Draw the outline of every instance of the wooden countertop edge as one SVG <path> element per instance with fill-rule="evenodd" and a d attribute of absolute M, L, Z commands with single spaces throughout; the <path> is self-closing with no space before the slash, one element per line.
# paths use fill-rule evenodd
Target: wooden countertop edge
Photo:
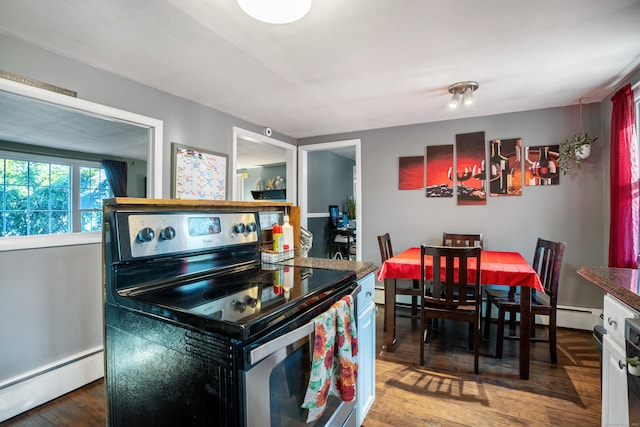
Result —
<path fill-rule="evenodd" d="M 598 274 L 598 270 L 604 270 L 624 272 L 630 269 L 582 266 L 577 271 L 578 274 L 601 289 L 624 303 L 636 311 L 640 311 L 640 296 L 630 291 L 621 285 L 609 279 Z"/>

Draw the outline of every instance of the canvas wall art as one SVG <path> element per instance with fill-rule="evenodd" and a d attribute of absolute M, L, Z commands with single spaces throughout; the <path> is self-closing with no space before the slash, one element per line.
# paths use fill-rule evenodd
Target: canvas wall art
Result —
<path fill-rule="evenodd" d="M 453 197 L 454 192 L 453 182 L 450 178 L 450 172 L 453 168 L 453 144 L 447 145 L 426 146 L 426 197 Z"/>
<path fill-rule="evenodd" d="M 522 171 L 522 141 L 519 137 L 514 139 L 497 139 L 489 141 L 490 156 L 489 161 L 490 165 L 488 178 L 489 182 L 489 191 L 491 196 L 520 196 L 522 193 L 522 184 L 523 180 Z"/>
<path fill-rule="evenodd" d="M 424 164 L 425 160 L 424 156 L 410 156 L 408 157 L 399 157 L 399 190 L 418 190 L 424 188 L 425 166 Z"/>
<path fill-rule="evenodd" d="M 559 185 L 560 177 L 558 163 L 559 149 L 559 145 L 552 145 L 548 146 L 537 146 L 525 147 L 524 166 L 525 186 L 538 186 Z"/>
<path fill-rule="evenodd" d="M 484 132 L 473 132 L 475 133 L 460 134 L 456 135 L 456 160 L 455 177 L 453 172 L 449 174 L 451 179 L 455 178 L 457 185 L 457 201 L 458 205 L 486 205 L 486 184 L 487 174 L 485 166 L 485 136 Z"/>

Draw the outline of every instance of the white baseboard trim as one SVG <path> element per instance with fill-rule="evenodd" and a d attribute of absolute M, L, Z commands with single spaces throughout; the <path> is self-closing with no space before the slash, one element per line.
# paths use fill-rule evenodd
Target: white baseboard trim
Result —
<path fill-rule="evenodd" d="M 600 317 L 602 313 L 602 309 L 594 308 L 589 308 L 566 306 L 558 306 L 557 319 L 557 325 L 560 327 L 583 330 L 593 330 L 593 327 L 603 322 Z M 384 305 L 384 287 L 375 287 L 375 300 L 376 304 Z M 548 316 L 537 316 L 536 321 L 539 324 L 548 324 Z M 410 297 L 405 296 L 401 296 L 397 299 L 401 302 L 403 297 L 407 299 L 403 302 L 410 302 Z M 497 314 L 494 306 L 492 314 L 494 318 Z"/>
<path fill-rule="evenodd" d="M 102 345 L 88 350 L 9 379 L 0 383 L 0 422 L 4 421 L 83 386 L 104 376 L 104 359 Z"/>

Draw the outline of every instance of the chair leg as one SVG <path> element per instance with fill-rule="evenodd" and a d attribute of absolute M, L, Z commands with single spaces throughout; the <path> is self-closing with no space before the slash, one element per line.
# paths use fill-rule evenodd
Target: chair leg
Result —
<path fill-rule="evenodd" d="M 386 332 L 387 330 L 387 318 L 385 314 L 383 321 L 383 332 Z M 388 305 L 384 308 L 386 309 L 388 306 Z"/>
<path fill-rule="evenodd" d="M 420 328 L 421 333 L 420 340 L 420 365 L 423 366 L 425 365 L 424 355 L 425 349 L 425 344 L 426 336 L 425 336 L 427 328 L 426 327 L 426 317 L 424 312 L 421 307 L 420 320 Z"/>
<path fill-rule="evenodd" d="M 516 313 L 510 310 L 509 315 L 509 335 L 512 336 L 516 335 Z"/>
<path fill-rule="evenodd" d="M 557 364 L 557 346 L 556 315 L 553 311 L 549 317 L 549 337 L 550 355 L 551 363 Z"/>
<path fill-rule="evenodd" d="M 506 313 L 502 308 L 498 307 L 499 308 L 498 313 L 498 328 L 496 336 L 496 358 L 502 359 L 503 355 L 504 330 Z"/>
<path fill-rule="evenodd" d="M 487 298 L 485 305 L 484 326 L 484 332 L 483 336 L 486 341 L 490 338 L 490 333 L 491 311 L 492 305 L 490 301 L 488 295 Z"/>
<path fill-rule="evenodd" d="M 411 298 L 412 301 L 411 306 L 411 310 L 412 316 L 417 316 L 418 312 L 418 297 L 414 294 Z M 417 280 L 413 280 L 412 283 L 413 289 L 415 290 L 419 289 L 419 281 Z"/>
<path fill-rule="evenodd" d="M 474 350 L 475 336 L 475 326 L 477 326 L 473 323 L 469 323 L 468 340 L 468 347 L 470 350 Z"/>
<path fill-rule="evenodd" d="M 473 324 L 475 332 L 474 335 L 474 372 L 476 375 L 479 374 L 479 359 L 480 335 L 481 331 L 480 322 L 481 315 L 478 313 L 475 324 Z"/>

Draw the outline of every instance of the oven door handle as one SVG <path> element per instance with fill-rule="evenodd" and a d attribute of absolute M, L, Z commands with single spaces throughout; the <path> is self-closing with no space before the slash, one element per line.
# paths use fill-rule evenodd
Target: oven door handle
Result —
<path fill-rule="evenodd" d="M 312 334 L 315 330 L 315 323 L 312 319 L 312 321 L 301 327 L 266 343 L 249 352 L 248 358 L 251 366 L 259 362 L 280 349 L 296 342 L 304 337 Z"/>

